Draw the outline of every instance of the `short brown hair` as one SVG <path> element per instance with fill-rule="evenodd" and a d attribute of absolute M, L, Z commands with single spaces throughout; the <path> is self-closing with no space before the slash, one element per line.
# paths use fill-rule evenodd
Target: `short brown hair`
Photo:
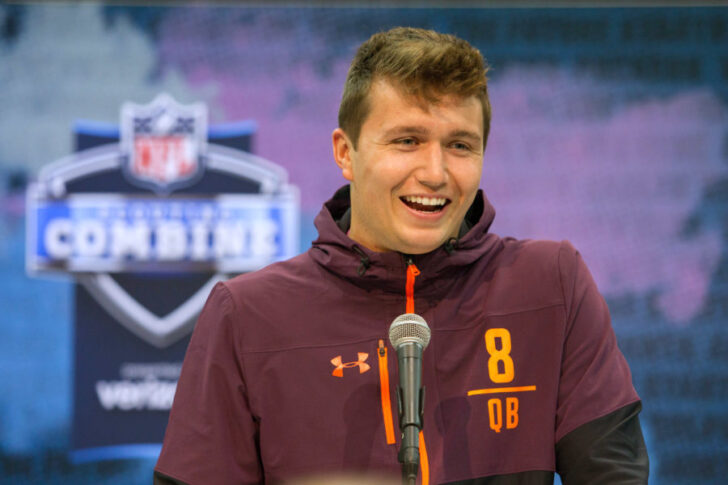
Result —
<path fill-rule="evenodd" d="M 393 83 L 406 93 L 434 103 L 443 95 L 453 94 L 462 97 L 477 96 L 483 108 L 483 143 L 485 148 L 490 126 L 491 110 L 487 90 L 487 65 L 480 52 L 466 41 L 451 35 L 423 29 L 406 27 L 397 27 L 385 32 L 376 33 L 360 46 L 349 69 L 338 114 L 339 127 L 345 131 L 356 148 L 362 124 L 369 113 L 368 93 L 374 80 L 383 79 Z"/>

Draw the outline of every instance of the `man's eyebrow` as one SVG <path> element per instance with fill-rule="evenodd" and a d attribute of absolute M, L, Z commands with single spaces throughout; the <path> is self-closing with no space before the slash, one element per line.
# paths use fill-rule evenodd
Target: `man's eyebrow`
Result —
<path fill-rule="evenodd" d="M 409 135 L 415 135 L 426 136 L 430 134 L 430 132 L 427 128 L 415 125 L 403 125 L 401 126 L 396 126 L 389 129 L 384 132 L 384 137 L 386 138 Z M 476 132 L 468 130 L 455 130 L 449 134 L 449 138 L 461 138 L 466 139 L 474 143 L 482 143 L 482 136 Z"/>
<path fill-rule="evenodd" d="M 455 138 L 464 138 L 469 139 L 476 142 L 482 142 L 482 136 L 478 133 L 472 131 L 466 130 L 457 130 L 451 133 L 450 132 L 450 137 Z"/>
<path fill-rule="evenodd" d="M 406 135 L 412 134 L 419 135 L 427 135 L 431 132 L 425 128 L 421 126 L 411 125 L 405 125 L 403 126 L 396 126 L 385 131 L 384 136 L 386 137 Z"/>

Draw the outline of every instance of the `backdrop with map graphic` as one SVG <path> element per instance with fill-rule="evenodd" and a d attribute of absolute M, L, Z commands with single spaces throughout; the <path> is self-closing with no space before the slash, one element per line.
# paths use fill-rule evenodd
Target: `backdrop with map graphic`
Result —
<path fill-rule="evenodd" d="M 356 46 L 374 32 L 397 25 L 422 26 L 460 35 L 475 44 L 489 61 L 493 119 L 482 185 L 497 211 L 493 232 L 524 238 L 570 239 L 581 252 L 612 309 L 613 323 L 644 404 L 642 421 L 650 452 L 653 484 L 719 483 L 728 473 L 728 230 L 728 10 L 723 8 L 522 9 L 374 8 L 125 7 L 86 3 L 0 5 L 0 270 L 0 309 L 0 483 L 148 483 L 153 459 L 132 459 L 74 464 L 67 455 L 71 445 L 73 308 L 71 279 L 29 279 L 24 270 L 24 190 L 43 166 L 73 151 L 72 129 L 79 118 L 116 123 L 122 102 L 148 103 L 161 91 L 184 103 L 203 102 L 208 106 L 211 125 L 252 118 L 258 126 L 251 151 L 287 169 L 290 183 L 299 187 L 302 213 L 300 251 L 316 236 L 312 221 L 321 204 L 344 182 L 332 161 L 330 141 L 345 73 Z"/>

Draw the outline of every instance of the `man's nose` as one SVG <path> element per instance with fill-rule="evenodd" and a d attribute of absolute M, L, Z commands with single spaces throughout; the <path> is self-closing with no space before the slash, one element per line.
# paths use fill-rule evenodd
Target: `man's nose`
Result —
<path fill-rule="evenodd" d="M 442 187 L 447 181 L 448 176 L 446 155 L 445 150 L 439 143 L 433 143 L 423 151 L 423 156 L 420 162 L 416 175 L 418 181 L 429 188 L 435 190 Z"/>

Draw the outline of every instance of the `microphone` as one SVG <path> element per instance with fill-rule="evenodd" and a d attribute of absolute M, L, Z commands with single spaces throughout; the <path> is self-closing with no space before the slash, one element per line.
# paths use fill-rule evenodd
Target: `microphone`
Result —
<path fill-rule="evenodd" d="M 429 343 L 431 335 L 430 329 L 422 317 L 413 313 L 407 313 L 399 316 L 394 320 L 389 329 L 389 339 L 391 344 L 397 352 L 399 369 L 398 407 L 399 411 L 399 424 L 402 435 L 401 444 L 398 459 L 402 466 L 402 473 L 403 483 L 415 483 L 420 461 L 419 448 L 419 431 L 421 430 L 424 405 L 424 389 L 422 385 L 422 353 Z"/>

